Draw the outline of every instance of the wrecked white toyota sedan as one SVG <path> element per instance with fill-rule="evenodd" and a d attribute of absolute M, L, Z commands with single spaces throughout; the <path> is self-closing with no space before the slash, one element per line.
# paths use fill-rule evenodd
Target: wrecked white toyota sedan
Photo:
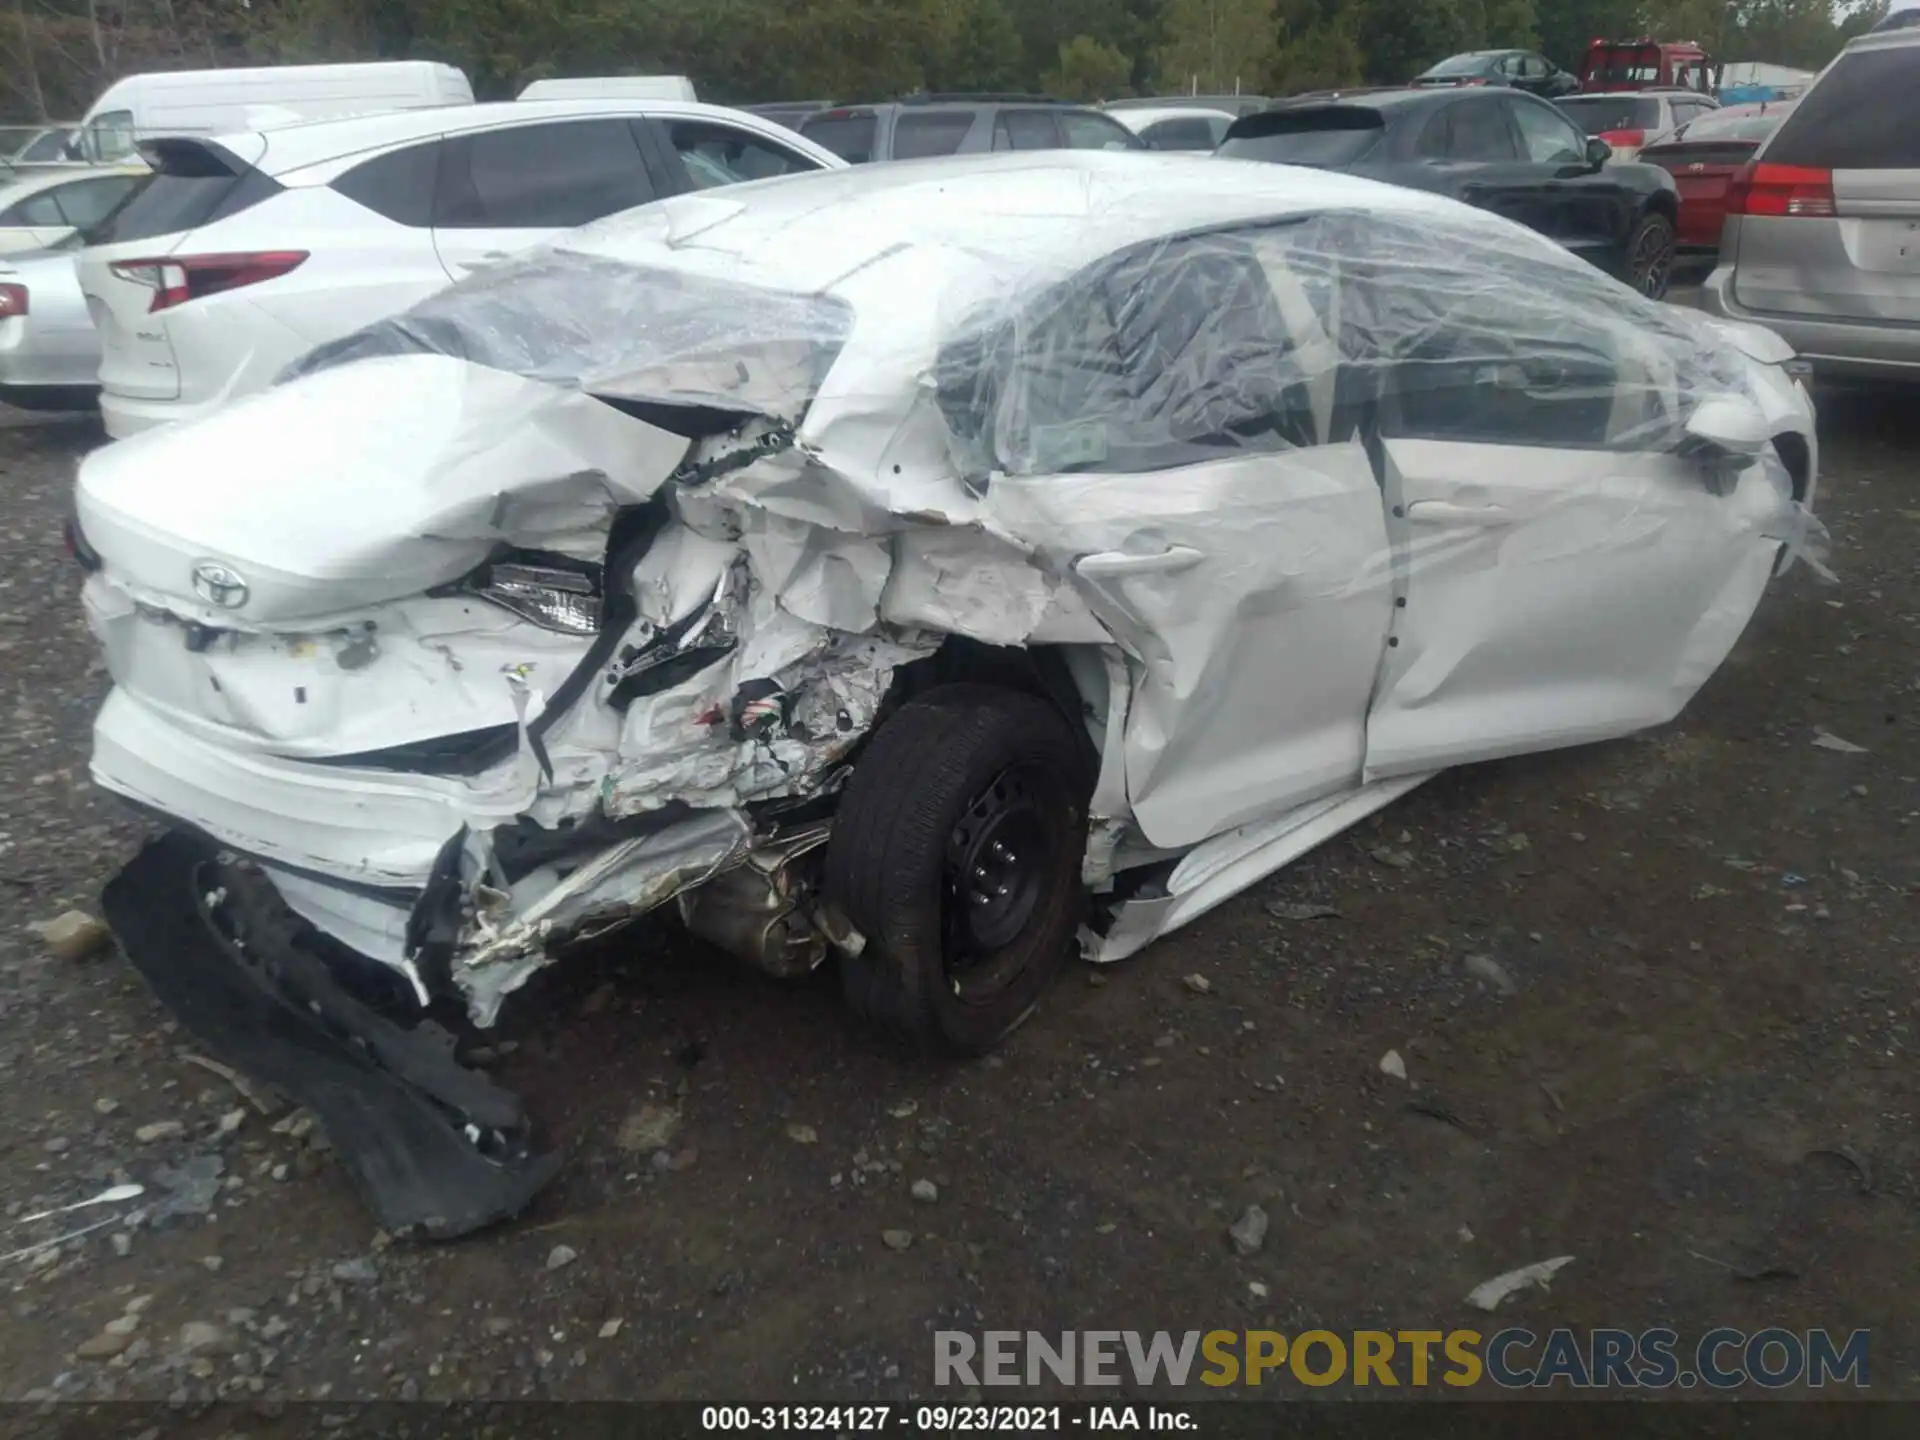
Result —
<path fill-rule="evenodd" d="M 836 963 L 850 1003 L 878 1024 L 947 1050 L 981 1052 L 1021 1020 L 1076 947 L 1095 962 L 1127 956 L 1449 765 L 1614 736 L 1670 720 L 1727 655 L 1776 569 L 1817 540 L 1813 413 L 1777 338 L 1645 301 L 1525 229 L 1438 198 L 1310 171 L 1185 157 L 1054 152 L 852 169 L 673 199 L 583 228 L 312 355 L 276 387 L 199 422 L 112 445 L 84 462 L 76 510 L 87 607 L 116 684 L 97 721 L 92 775 L 172 826 L 108 887 L 109 922 L 158 993 L 211 1049 L 316 1109 L 386 1225 L 452 1235 L 518 1209 L 551 1172 L 513 1096 L 459 1062 L 446 1019 L 485 1028 L 518 986 L 578 943 L 653 909 L 778 976 Z"/>

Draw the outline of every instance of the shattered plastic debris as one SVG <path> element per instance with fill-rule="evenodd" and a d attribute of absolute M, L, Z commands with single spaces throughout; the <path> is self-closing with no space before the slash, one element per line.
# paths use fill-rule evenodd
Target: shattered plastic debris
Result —
<path fill-rule="evenodd" d="M 8 1228 L 99 1205 L 119 1203 L 139 1197 L 145 1193 L 145 1187 L 137 1183 L 126 1183 L 112 1186 L 89 1198 L 15 1218 L 7 1222 Z"/>
<path fill-rule="evenodd" d="M 1283 902 L 1276 901 L 1267 903 L 1265 908 L 1267 913 L 1275 918 L 1290 921 L 1307 921 L 1323 918 L 1341 918 L 1341 911 L 1336 907 L 1324 904 Z"/>
<path fill-rule="evenodd" d="M 1534 1263 L 1499 1275 L 1476 1286 L 1466 1297 L 1466 1303 L 1487 1312 L 1493 1312 L 1505 1298 L 1519 1291 L 1532 1287 L 1547 1289 L 1554 1275 L 1566 1265 L 1572 1263 L 1575 1257 L 1568 1255 Z"/>
<path fill-rule="evenodd" d="M 1869 753 L 1866 747 L 1853 743 L 1824 730 L 1816 730 L 1812 744 L 1817 748 L 1844 754 L 1864 754 Z"/>

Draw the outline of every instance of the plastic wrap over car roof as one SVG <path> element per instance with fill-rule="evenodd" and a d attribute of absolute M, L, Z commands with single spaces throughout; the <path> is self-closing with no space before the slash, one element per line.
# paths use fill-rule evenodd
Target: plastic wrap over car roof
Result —
<path fill-rule="evenodd" d="M 563 251 L 543 250 L 499 266 L 309 353 L 281 375 L 281 382 L 377 355 L 438 354 L 616 399 L 791 417 L 811 396 L 845 339 L 852 320 L 846 306 L 828 297 L 772 291 L 717 278 Z"/>
<path fill-rule="evenodd" d="M 1378 434 L 1640 452 L 1684 447 L 1686 419 L 1703 396 L 1739 395 L 1748 386 L 1742 358 L 1697 317 L 1645 298 L 1530 230 L 1439 198 L 1289 167 L 1187 157 L 979 157 L 966 169 L 926 161 L 880 177 L 850 170 L 674 199 L 589 226 L 312 353 L 290 376 L 373 355 L 440 352 L 606 397 L 798 418 L 816 398 L 807 431 L 862 435 L 837 468 L 872 472 L 895 435 L 936 414 L 950 475 L 1170 468 L 1230 452 L 1299 449 Z"/>

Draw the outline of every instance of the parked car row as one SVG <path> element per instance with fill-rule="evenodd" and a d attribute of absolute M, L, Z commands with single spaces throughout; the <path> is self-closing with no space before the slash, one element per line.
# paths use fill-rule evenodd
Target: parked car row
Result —
<path fill-rule="evenodd" d="M 37 406 L 74 403 L 76 348 L 91 340 L 103 420 L 114 437 L 206 412 L 269 384 L 283 367 L 307 351 L 568 228 L 671 194 L 845 163 L 829 151 L 761 117 L 693 101 L 528 101 L 401 111 L 204 138 L 181 136 L 144 142 L 152 177 L 86 232 L 87 248 L 20 261 L 6 280 L 16 313 L 0 321 L 0 399 Z"/>

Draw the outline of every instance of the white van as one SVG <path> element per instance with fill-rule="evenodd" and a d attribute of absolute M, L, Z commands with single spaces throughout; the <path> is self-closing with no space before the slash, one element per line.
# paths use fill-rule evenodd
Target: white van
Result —
<path fill-rule="evenodd" d="M 663 75 L 561 78 L 539 80 L 531 83 L 518 94 L 518 100 L 580 100 L 603 101 L 656 100 L 698 101 L 694 86 L 688 77 Z"/>
<path fill-rule="evenodd" d="M 130 76 L 109 86 L 83 118 L 78 157 L 98 164 L 131 157 L 137 141 L 156 135 L 208 135 L 257 129 L 265 126 L 362 114 L 474 103 L 467 75 L 452 66 L 424 60 L 364 63 L 158 72 Z"/>

